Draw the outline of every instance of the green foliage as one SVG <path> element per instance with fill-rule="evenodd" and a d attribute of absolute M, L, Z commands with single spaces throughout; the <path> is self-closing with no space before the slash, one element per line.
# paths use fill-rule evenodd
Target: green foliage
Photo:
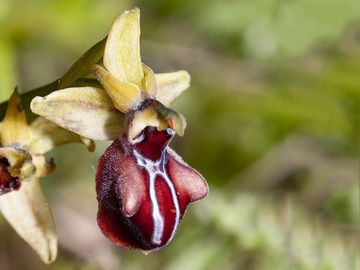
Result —
<path fill-rule="evenodd" d="M 360 207 L 359 203 L 360 199 L 358 186 L 353 186 L 343 190 L 336 192 L 329 198 L 327 203 L 327 207 L 332 215 L 341 222 L 347 223 L 354 224 L 354 225 L 359 224 L 360 220 L 359 211 L 360 213 Z"/>
<path fill-rule="evenodd" d="M 204 34 L 212 44 L 230 51 L 261 59 L 275 58 L 279 57 L 283 59 L 301 55 L 305 52 L 316 42 L 322 41 L 331 42 L 341 37 L 345 27 L 360 18 L 360 3 L 356 0 L 347 0 L 343 1 L 333 0 L 322 0 L 318 1 L 304 0 L 300 1 L 262 0 L 249 1 L 239 0 L 224 1 L 218 0 L 182 1 L 166 1 L 158 0 L 143 5 L 152 10 L 157 15 L 168 17 L 172 15 L 186 17 Z"/>
<path fill-rule="evenodd" d="M 14 64 L 15 60 L 13 59 L 15 58 L 13 49 L 11 45 L 6 39 L 0 36 L 0 72 L 1 76 L 0 85 L 0 102 L 7 100 L 10 96 L 15 86 L 15 75 L 14 68 L 15 70 Z"/>

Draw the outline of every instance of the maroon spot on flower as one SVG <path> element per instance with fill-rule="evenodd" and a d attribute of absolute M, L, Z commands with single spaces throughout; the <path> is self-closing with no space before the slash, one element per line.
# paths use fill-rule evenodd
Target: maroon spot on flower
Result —
<path fill-rule="evenodd" d="M 12 177 L 10 174 L 7 169 L 9 166 L 9 164 L 6 158 L 0 158 L 0 195 L 1 195 L 5 194 L 14 190 L 18 190 L 19 189 L 21 185 L 21 180 L 17 177 Z"/>
<path fill-rule="evenodd" d="M 171 130 L 158 131 L 153 127 L 147 127 L 133 144 L 127 140 L 125 135 L 115 141 L 107 149 L 99 161 L 96 182 L 97 199 L 99 203 L 98 218 L 98 223 L 101 230 L 106 237 L 120 247 L 139 249 L 145 251 L 157 249 L 169 243 L 174 236 L 188 204 L 207 196 L 208 187 L 204 179 L 199 173 L 189 166 L 172 150 L 168 146 L 175 133 Z"/>

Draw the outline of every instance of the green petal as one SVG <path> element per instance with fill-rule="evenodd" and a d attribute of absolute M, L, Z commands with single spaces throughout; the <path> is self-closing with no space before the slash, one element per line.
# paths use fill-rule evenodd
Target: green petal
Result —
<path fill-rule="evenodd" d="M 92 70 L 95 75 L 99 81 L 101 83 L 112 100 L 115 107 L 120 111 L 124 113 L 128 112 L 132 108 L 141 101 L 141 93 L 140 89 L 137 85 L 130 83 L 126 82 L 122 82 L 117 79 L 113 76 L 105 69 L 99 65 L 95 65 Z"/>
<path fill-rule="evenodd" d="M 171 103 L 184 91 L 189 88 L 191 79 L 189 74 L 185 71 L 177 71 L 177 72 L 157 74 L 155 76 L 157 83 L 158 90 L 157 91 L 157 98 L 160 102 L 166 106 L 170 106 Z"/>
<path fill-rule="evenodd" d="M 82 87 L 78 88 L 69 88 L 62 90 L 56 91 L 45 97 L 37 97 L 32 100 L 31 105 L 31 110 L 35 113 L 64 128 L 87 138 L 95 140 L 112 140 L 118 137 L 122 130 L 123 116 L 120 112 L 115 109 L 111 100 L 104 90 L 92 87 Z"/>
<path fill-rule="evenodd" d="M 132 10 L 127 11 L 116 17 L 111 27 L 106 44 L 104 54 L 104 65 L 111 74 L 113 76 L 120 81 L 125 82 L 129 82 L 141 87 L 142 81 L 144 77 L 140 53 L 140 11 L 137 7 Z"/>
<path fill-rule="evenodd" d="M 28 182 L 23 182 L 19 191 L 14 191 L 0 196 L 0 209 L 7 220 L 17 233 L 21 237 L 34 249 L 45 263 L 50 263 L 55 260 L 57 253 L 57 238 L 53 218 L 46 199 L 44 195 L 38 179 Z"/>
<path fill-rule="evenodd" d="M 144 64 L 143 63 L 144 77 L 144 86 L 145 88 L 147 93 L 151 98 L 156 99 L 157 93 L 157 83 L 154 72 L 153 73 L 152 69 Z"/>
<path fill-rule="evenodd" d="M 21 102 L 20 96 L 15 89 L 10 99 L 8 105 L 7 111 L 4 119 L 0 124 L 0 141 L 1 145 L 5 146 L 18 145 L 25 147 L 28 143 L 31 138 L 31 132 L 29 128 L 27 123 L 25 114 L 22 107 Z"/>
<path fill-rule="evenodd" d="M 80 135 L 67 130 L 42 117 L 38 117 L 31 125 L 32 133 L 33 135 L 32 140 L 29 145 L 29 151 L 33 154 L 39 155 L 44 154 L 61 145 L 74 142 L 83 143 L 86 145 L 89 151 L 94 151 L 94 144 L 91 140 L 87 139 L 83 139 Z"/>

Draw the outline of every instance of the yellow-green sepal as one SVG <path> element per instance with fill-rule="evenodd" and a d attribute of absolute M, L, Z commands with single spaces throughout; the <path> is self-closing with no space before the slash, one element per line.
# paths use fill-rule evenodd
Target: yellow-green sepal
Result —
<path fill-rule="evenodd" d="M 71 131 L 83 137 L 95 140 L 112 140 L 118 137 L 123 128 L 123 115 L 114 106 L 110 98 L 103 89 L 92 87 L 78 87 L 65 89 L 54 92 L 45 97 L 37 97 L 32 100 L 31 105 L 31 110 L 35 113 L 63 128 Z"/>
<path fill-rule="evenodd" d="M 57 253 L 57 239 L 53 217 L 47 201 L 41 187 L 38 179 L 35 179 L 30 182 L 22 182 L 21 187 L 18 191 L 13 191 L 0 196 L 0 209 L 5 218 L 15 230 L 19 236 L 23 238 L 38 254 L 45 263 L 50 263 L 55 260 Z"/>
<path fill-rule="evenodd" d="M 31 132 L 28 125 L 25 114 L 22 107 L 20 96 L 16 89 L 12 95 L 8 103 L 7 111 L 3 120 L 0 124 L 0 139 L 1 145 L 6 146 L 15 145 L 22 146 L 26 146 L 31 139 Z"/>

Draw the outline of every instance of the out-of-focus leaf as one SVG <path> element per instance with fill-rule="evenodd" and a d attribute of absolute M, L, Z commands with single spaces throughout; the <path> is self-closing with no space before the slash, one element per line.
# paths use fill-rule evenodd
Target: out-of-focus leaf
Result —
<path fill-rule="evenodd" d="M 360 204 L 359 206 L 360 197 L 358 185 L 352 187 L 345 190 L 339 191 L 332 195 L 329 199 L 327 203 L 327 207 L 330 213 L 341 222 L 356 224 L 359 224 L 360 220 L 359 211 L 360 213 Z"/>
<path fill-rule="evenodd" d="M 249 2 L 232 0 L 225 4 L 220 0 L 212 0 L 203 5 L 203 1 L 198 1 L 194 4 L 199 8 L 199 15 L 194 19 L 202 29 L 218 43 L 228 40 L 243 40 L 244 44 L 245 50 L 249 55 L 258 58 L 267 58 L 275 56 L 290 57 L 301 55 L 319 40 L 334 40 L 340 37 L 345 26 L 359 19 L 360 13 L 360 3 L 356 0 L 346 0 L 342 1 L 334 0 L 324 0 L 314 1 L 310 0 L 296 1 L 279 1 L 275 0 L 267 1 L 258 0 Z"/>
<path fill-rule="evenodd" d="M 0 102 L 2 102 L 9 98 L 13 90 L 16 85 L 15 66 L 15 53 L 12 44 L 0 35 Z"/>

